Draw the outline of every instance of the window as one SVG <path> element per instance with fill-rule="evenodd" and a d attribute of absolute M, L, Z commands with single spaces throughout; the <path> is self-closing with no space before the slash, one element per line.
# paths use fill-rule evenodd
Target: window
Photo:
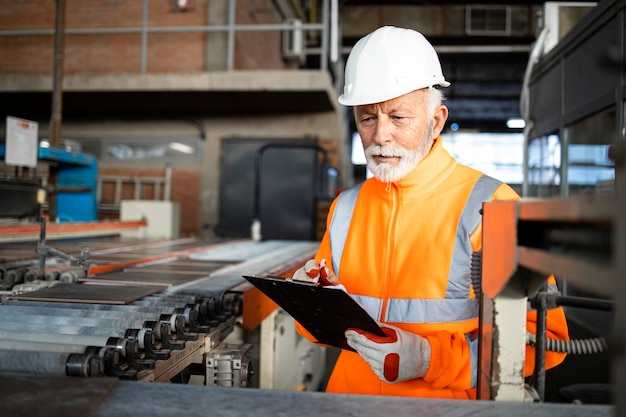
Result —
<path fill-rule="evenodd" d="M 83 152 L 93 155 L 100 163 L 109 164 L 121 164 L 158 165 L 169 164 L 174 166 L 179 165 L 196 165 L 201 163 L 201 140 L 197 138 L 129 138 L 125 139 L 115 138 L 86 138 L 84 139 L 74 139 L 80 146 Z"/>
<path fill-rule="evenodd" d="M 543 197 L 558 196 L 560 193 L 561 177 L 560 171 L 561 163 L 561 142 L 558 135 L 548 135 L 530 139 L 528 147 L 528 153 L 527 196 L 532 197 Z"/>
<path fill-rule="evenodd" d="M 456 132 L 442 134 L 443 140 L 443 147 L 458 161 L 510 185 L 519 185 L 523 183 L 523 149 L 524 137 L 522 133 L 488 133 Z"/>

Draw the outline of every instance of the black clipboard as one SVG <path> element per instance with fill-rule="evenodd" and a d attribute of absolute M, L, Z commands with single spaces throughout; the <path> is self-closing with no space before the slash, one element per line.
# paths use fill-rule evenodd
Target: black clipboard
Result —
<path fill-rule="evenodd" d="M 319 343 L 337 347 L 348 350 L 354 350 L 347 345 L 344 333 L 349 328 L 356 328 L 370 332 L 380 336 L 386 336 L 374 319 L 346 292 L 340 289 L 325 288 L 311 282 L 298 281 L 272 276 L 255 276 L 243 275 L 243 277 L 266 295 L 296 320 L 317 339 Z"/>

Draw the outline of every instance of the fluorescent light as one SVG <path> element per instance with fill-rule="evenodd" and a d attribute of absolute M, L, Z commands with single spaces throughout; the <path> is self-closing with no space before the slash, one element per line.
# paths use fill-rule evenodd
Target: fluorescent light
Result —
<path fill-rule="evenodd" d="M 176 151 L 187 154 L 193 154 L 195 149 L 191 146 L 184 144 L 176 142 L 173 142 L 169 144 L 169 148 Z"/>
<path fill-rule="evenodd" d="M 525 127 L 526 125 L 525 120 L 520 118 L 513 118 L 507 120 L 507 127 L 513 129 L 520 129 Z"/>

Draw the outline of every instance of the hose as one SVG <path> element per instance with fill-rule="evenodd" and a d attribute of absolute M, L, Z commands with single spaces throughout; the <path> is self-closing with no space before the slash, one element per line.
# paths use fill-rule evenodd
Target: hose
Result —
<path fill-rule="evenodd" d="M 546 351 L 573 354 L 577 355 L 582 354 L 591 354 L 604 352 L 608 350 L 608 346 L 604 337 L 596 337 L 598 338 L 583 339 L 561 340 L 546 338 Z M 470 277 L 473 290 L 477 298 L 481 293 L 482 265 L 482 252 L 478 251 L 471 254 L 470 267 Z M 534 347 L 536 343 L 536 336 L 527 331 L 527 344 Z"/>
<path fill-rule="evenodd" d="M 602 337 L 596 337 L 598 338 L 583 339 L 561 340 L 546 338 L 546 351 L 573 354 L 577 355 L 584 354 L 589 354 L 600 353 L 608 350 L 608 346 L 605 339 Z M 535 346 L 536 340 L 536 335 L 527 332 L 527 343 L 531 346 Z"/>

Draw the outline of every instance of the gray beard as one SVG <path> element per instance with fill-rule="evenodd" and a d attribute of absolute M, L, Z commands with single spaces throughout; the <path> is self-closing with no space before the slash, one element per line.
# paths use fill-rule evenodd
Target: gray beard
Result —
<path fill-rule="evenodd" d="M 428 128 L 418 147 L 413 150 L 409 150 L 399 147 L 372 145 L 365 149 L 365 154 L 368 168 L 375 178 L 382 182 L 387 183 L 395 182 L 403 178 L 407 175 L 421 162 L 431 149 L 433 141 L 430 137 L 431 128 Z M 400 157 L 398 164 L 394 166 L 388 163 L 381 163 L 377 164 L 374 159 L 374 156 L 382 156 L 391 156 Z"/>

